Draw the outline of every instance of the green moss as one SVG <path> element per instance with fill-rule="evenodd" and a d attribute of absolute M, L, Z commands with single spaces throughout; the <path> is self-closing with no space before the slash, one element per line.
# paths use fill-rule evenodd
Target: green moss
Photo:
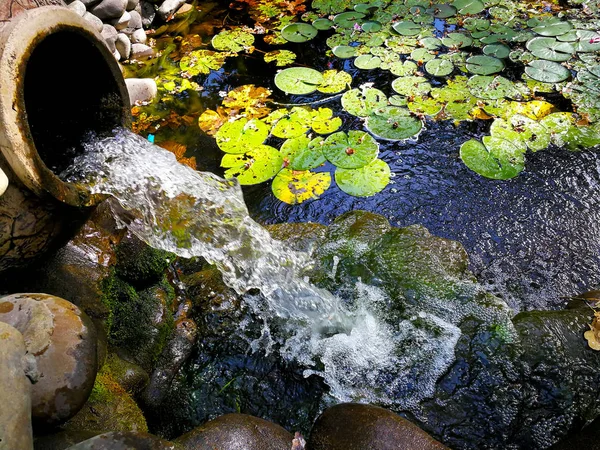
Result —
<path fill-rule="evenodd" d="M 138 240 L 128 239 L 122 242 L 116 249 L 117 258 L 116 273 L 119 277 L 138 287 L 142 287 L 152 283 L 161 279 L 165 271 L 171 262 L 176 258 L 174 254 L 161 250 L 155 249 Z"/>

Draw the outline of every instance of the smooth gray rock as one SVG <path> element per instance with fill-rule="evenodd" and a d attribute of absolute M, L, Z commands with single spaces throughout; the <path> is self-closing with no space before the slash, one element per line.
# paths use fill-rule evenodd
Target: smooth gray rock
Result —
<path fill-rule="evenodd" d="M 69 4 L 68 8 L 72 10 L 78 14 L 78 15 L 83 17 L 87 11 L 86 12 L 86 7 L 80 0 L 76 0 Z"/>
<path fill-rule="evenodd" d="M 102 36 L 105 40 L 108 47 L 111 52 L 114 52 L 116 48 L 115 43 L 118 35 L 118 31 L 112 26 L 104 23 L 101 33 Z"/>
<path fill-rule="evenodd" d="M 111 25 L 113 25 L 117 31 L 121 31 L 128 27 L 131 16 L 129 12 L 124 12 L 122 16 L 117 19 L 112 20 L 110 21 Z"/>
<path fill-rule="evenodd" d="M 83 15 L 83 19 L 87 21 L 100 33 L 102 33 L 104 25 L 104 24 L 101 19 L 100 19 L 94 15 L 89 12 L 87 12 Z"/>
<path fill-rule="evenodd" d="M 135 10 L 135 9 L 139 3 L 140 0 L 128 0 L 127 7 L 126 5 L 126 10 L 129 11 Z"/>
<path fill-rule="evenodd" d="M 128 36 L 123 33 L 119 33 L 115 43 L 116 49 L 119 53 L 121 59 L 128 59 L 130 55 L 131 51 L 131 43 Z"/>
<path fill-rule="evenodd" d="M 147 102 L 152 100 L 157 94 L 157 86 L 154 79 L 144 78 L 130 78 L 125 80 L 131 102 L 133 106 L 138 102 Z"/>
<path fill-rule="evenodd" d="M 133 10 L 129 12 L 130 16 L 129 25 L 128 23 L 128 28 L 132 29 L 132 32 L 137 29 L 141 29 L 142 27 L 142 17 L 137 11 Z"/>
<path fill-rule="evenodd" d="M 143 26 L 147 28 L 150 27 L 156 16 L 156 11 L 154 5 L 150 2 L 142 0 L 140 2 L 141 8 L 141 12 L 142 22 Z"/>
<path fill-rule="evenodd" d="M 24 371 L 24 359 L 26 352 L 25 342 L 21 333 L 10 325 L 0 322 L 0 398 L 2 402 L 0 409 L 0 448 L 8 450 L 13 449 L 31 449 L 33 445 L 31 419 L 31 384 Z"/>
<path fill-rule="evenodd" d="M 99 18 L 103 20 L 110 19 L 115 19 L 121 17 L 126 10 L 127 0 L 102 0 L 99 4 L 93 7 L 90 12 L 95 15 Z"/>
<path fill-rule="evenodd" d="M 141 44 L 145 44 L 147 40 L 147 36 L 145 30 L 140 28 L 134 31 L 131 36 L 131 42 L 134 44 L 138 43 Z"/>
<path fill-rule="evenodd" d="M 85 5 L 87 9 L 89 9 L 98 4 L 102 0 L 81 0 L 84 5 Z"/>
<path fill-rule="evenodd" d="M 133 59 L 144 59 L 153 56 L 154 52 L 154 50 L 150 47 L 144 44 L 139 44 L 137 43 L 132 45 L 132 52 L 130 57 Z"/>
<path fill-rule="evenodd" d="M 120 61 L 121 59 L 121 55 L 119 51 L 115 48 L 114 52 L 113 50 L 113 55 L 115 59 L 115 60 Z M 116 46 L 116 41 L 115 44 Z"/>
<path fill-rule="evenodd" d="M 163 20 L 167 20 L 167 18 L 176 12 L 186 1 L 184 0 L 165 0 L 161 5 L 158 10 L 158 16 Z"/>

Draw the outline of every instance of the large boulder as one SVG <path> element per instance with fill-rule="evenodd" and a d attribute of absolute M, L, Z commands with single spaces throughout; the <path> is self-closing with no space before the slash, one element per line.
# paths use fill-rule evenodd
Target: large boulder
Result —
<path fill-rule="evenodd" d="M 176 439 L 174 442 L 186 450 L 205 449 L 211 448 L 233 450 L 282 450 L 291 448 L 293 436 L 283 428 L 271 422 L 255 417 L 243 414 L 227 414 L 205 424 Z"/>
<path fill-rule="evenodd" d="M 54 425 L 64 421 L 76 414 L 86 401 L 93 386 L 97 368 L 97 348 L 96 333 L 93 323 L 77 306 L 61 298 L 43 294 L 16 294 L 0 297 L 0 321 L 12 325 L 22 333 L 29 353 L 35 356 L 39 377 L 32 390 L 32 415 L 35 425 Z"/>
<path fill-rule="evenodd" d="M 69 448 L 69 450 L 162 450 L 175 450 L 175 445 L 149 434 L 140 432 L 109 432 L 79 443 Z"/>
<path fill-rule="evenodd" d="M 346 403 L 337 405 L 326 409 L 313 426 L 307 444 L 307 450 L 394 450 L 398 449 L 429 450 L 442 450 L 447 448 L 411 422 L 385 409 L 370 405 Z"/>

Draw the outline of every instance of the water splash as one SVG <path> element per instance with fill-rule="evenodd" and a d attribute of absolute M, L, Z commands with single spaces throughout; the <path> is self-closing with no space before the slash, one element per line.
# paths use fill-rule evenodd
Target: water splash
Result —
<path fill-rule="evenodd" d="M 326 291 L 312 285 L 303 278 L 312 261 L 308 254 L 292 250 L 283 243 L 272 239 L 268 232 L 250 218 L 239 186 L 209 173 L 198 172 L 177 163 L 174 155 L 126 130 L 118 130 L 113 137 L 100 139 L 93 136 L 85 146 L 85 152 L 62 177 L 70 182 L 86 182 L 92 192 L 113 195 L 129 213 L 119 220 L 140 238 L 151 246 L 185 257 L 201 256 L 219 268 L 226 283 L 244 297 L 247 305 L 257 319 L 263 321 L 262 336 L 250 343 L 251 350 L 278 351 L 282 358 L 302 364 L 306 369 L 304 375 L 320 375 L 331 388 L 330 394 L 339 401 L 363 401 L 397 406 L 401 409 L 414 409 L 420 400 L 433 394 L 435 383 L 453 361 L 455 346 L 461 334 L 457 324 L 467 314 L 473 314 L 473 309 L 449 308 L 431 298 L 429 310 L 414 311 L 414 316 L 394 324 L 385 321 L 385 294 L 376 288 L 358 283 L 354 288 L 354 299 L 348 304 Z M 279 334 L 275 335 L 270 325 L 276 321 Z M 251 289 L 258 289 L 261 295 L 247 294 Z"/>

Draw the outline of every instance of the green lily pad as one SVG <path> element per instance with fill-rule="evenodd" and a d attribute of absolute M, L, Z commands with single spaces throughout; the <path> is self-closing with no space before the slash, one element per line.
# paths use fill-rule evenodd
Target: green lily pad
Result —
<path fill-rule="evenodd" d="M 326 70 L 323 74 L 323 81 L 321 85 L 317 88 L 319 92 L 330 94 L 333 94 L 341 92 L 350 86 L 352 80 L 352 76 L 348 73 L 344 71 L 330 70 Z"/>
<path fill-rule="evenodd" d="M 431 60 L 435 58 L 435 54 L 429 51 L 428 49 L 424 48 L 418 48 L 413 51 L 412 51 L 410 56 L 414 61 L 423 62 L 423 63 Z"/>
<path fill-rule="evenodd" d="M 355 12 L 349 11 L 351 12 L 344 12 L 336 15 L 333 19 L 334 24 L 342 28 L 353 28 L 356 23 L 361 21 L 365 17 L 365 13 Z"/>
<path fill-rule="evenodd" d="M 434 117 L 441 112 L 445 105 L 445 104 L 433 98 L 427 97 L 413 97 L 411 101 L 407 101 L 406 105 L 410 111 L 416 114 L 425 115 L 432 117 Z"/>
<path fill-rule="evenodd" d="M 576 51 L 584 53 L 588 52 L 595 52 L 600 51 L 600 43 L 595 40 L 600 37 L 600 34 L 594 31 L 586 30 L 577 30 L 576 34 L 579 40 L 574 44 Z"/>
<path fill-rule="evenodd" d="M 417 136 L 420 132 L 422 128 L 422 121 L 413 116 L 407 109 L 394 106 L 389 106 L 375 111 L 372 115 L 368 116 L 365 122 L 365 128 L 379 139 L 394 140 L 403 140 Z"/>
<path fill-rule="evenodd" d="M 443 77 L 448 75 L 452 73 L 454 69 L 454 66 L 452 62 L 448 60 L 438 58 L 428 61 L 425 65 L 425 70 L 430 74 L 436 77 Z"/>
<path fill-rule="evenodd" d="M 403 61 L 405 62 L 399 61 L 391 64 L 388 70 L 394 75 L 399 76 L 403 76 L 412 75 L 417 72 L 418 68 L 417 64 L 414 62 L 409 60 Z"/>
<path fill-rule="evenodd" d="M 496 44 L 492 44 L 486 45 L 483 49 L 483 53 L 488 56 L 492 56 L 493 57 L 502 59 L 508 57 L 510 53 L 510 47 L 504 44 L 498 43 L 494 43 Z"/>
<path fill-rule="evenodd" d="M 322 151 L 326 159 L 338 167 L 350 169 L 354 169 L 362 167 L 373 161 L 377 156 L 379 152 L 379 145 L 368 133 L 351 129 L 347 134 L 344 132 L 338 132 L 333 134 L 326 138 L 322 147 Z"/>
<path fill-rule="evenodd" d="M 526 47 L 532 54 L 538 58 L 544 59 L 546 60 L 560 62 L 569 60 L 575 52 L 574 46 L 567 42 L 561 42 L 551 37 L 536 37 L 527 42 Z"/>
<path fill-rule="evenodd" d="M 517 92 L 514 86 L 513 82 L 501 76 L 492 76 L 474 75 L 469 80 L 467 84 L 470 93 L 476 97 L 483 99 L 489 99 L 493 100 L 508 97 L 514 96 Z"/>
<path fill-rule="evenodd" d="M 402 95 L 409 96 L 424 95 L 431 91 L 431 85 L 426 78 L 418 76 L 406 76 L 395 79 L 392 83 L 392 87 L 395 92 Z"/>
<path fill-rule="evenodd" d="M 428 13 L 439 19 L 443 19 L 448 18 L 454 16 L 457 12 L 457 8 L 449 4 L 435 4 L 427 10 Z"/>
<path fill-rule="evenodd" d="M 191 52 L 180 60 L 180 67 L 182 71 L 191 76 L 195 76 L 201 74 L 209 74 L 211 70 L 219 70 L 225 62 L 227 55 L 223 53 L 215 52 L 208 50 L 197 50 Z"/>
<path fill-rule="evenodd" d="M 480 0 L 455 0 L 452 4 L 458 11 L 462 15 L 474 15 L 479 13 L 483 11 L 485 7 L 484 3 Z"/>
<path fill-rule="evenodd" d="M 535 80 L 548 83 L 557 83 L 565 80 L 569 78 L 571 74 L 569 70 L 563 66 L 555 62 L 542 60 L 533 60 L 525 68 L 525 73 Z"/>
<path fill-rule="evenodd" d="M 298 137 L 308 132 L 311 127 L 312 119 L 312 114 L 307 109 L 300 107 L 295 107 L 281 118 L 277 120 L 271 131 L 274 136 L 285 139 Z"/>
<path fill-rule="evenodd" d="M 542 36 L 558 36 L 566 33 L 573 28 L 572 24 L 570 22 L 562 21 L 552 23 L 543 23 L 533 28 L 533 31 Z"/>
<path fill-rule="evenodd" d="M 370 33 L 378 32 L 382 29 L 382 25 L 380 22 L 376 21 L 367 21 L 362 23 L 361 27 L 363 31 Z"/>
<path fill-rule="evenodd" d="M 313 69 L 301 67 L 291 68 L 285 69 L 277 73 L 274 80 L 277 87 L 288 94 L 294 94 L 298 95 L 309 94 L 315 91 L 323 82 L 323 75 L 319 72 Z"/>
<path fill-rule="evenodd" d="M 338 186 L 342 191 L 350 195 L 360 197 L 366 197 L 374 195 L 382 190 L 389 184 L 391 171 L 388 164 L 379 159 L 375 159 L 373 162 L 366 166 L 356 169 L 351 169 L 337 168 L 335 172 L 335 179 Z"/>
<path fill-rule="evenodd" d="M 489 56 L 478 55 L 470 57 L 466 61 L 466 67 L 468 71 L 474 74 L 485 75 L 490 75 L 502 71 L 504 67 L 504 63 L 499 59 Z"/>
<path fill-rule="evenodd" d="M 508 141 L 502 139 L 486 137 L 488 142 L 485 145 L 479 141 L 472 139 L 463 143 L 460 149 L 460 157 L 468 168 L 481 175 L 488 178 L 501 180 L 513 178 L 519 174 L 524 168 L 524 155 L 517 148 Z"/>
<path fill-rule="evenodd" d="M 552 142 L 559 147 L 565 145 L 565 137 L 569 130 L 575 123 L 575 121 L 572 113 L 564 112 L 559 112 L 555 113 L 552 113 L 542 118 L 539 123 L 550 132 Z"/>
<path fill-rule="evenodd" d="M 225 178 L 237 178 L 240 184 L 245 185 L 252 185 L 261 183 L 275 176 L 281 169 L 283 164 L 283 160 L 282 156 L 278 150 L 268 145 L 260 145 L 249 150 L 243 154 L 225 154 L 221 162 L 221 167 L 227 168 L 224 174 Z"/>
<path fill-rule="evenodd" d="M 299 22 L 286 25 L 281 31 L 282 37 L 288 41 L 296 43 L 300 43 L 308 41 L 312 39 L 318 35 L 318 31 L 315 27 L 311 25 L 306 23 Z"/>
<path fill-rule="evenodd" d="M 376 69 L 380 67 L 382 62 L 381 58 L 367 54 L 358 56 L 354 61 L 354 64 L 357 68 L 365 70 L 369 70 Z"/>
<path fill-rule="evenodd" d="M 516 114 L 510 117 L 510 123 L 513 129 L 521 135 L 521 138 L 528 148 L 533 151 L 545 150 L 550 144 L 551 140 L 551 134 L 547 129 L 538 122 L 523 115 Z"/>
<path fill-rule="evenodd" d="M 502 139 L 508 141 L 521 152 L 525 154 L 527 147 L 524 141 L 520 132 L 514 130 L 510 123 L 501 118 L 496 118 L 493 122 L 490 128 L 490 134 L 491 138 Z M 486 142 L 484 138 L 484 144 Z"/>
<path fill-rule="evenodd" d="M 331 175 L 327 172 L 321 172 L 315 173 L 307 170 L 299 171 L 286 168 L 279 172 L 272 182 L 272 191 L 276 198 L 285 203 L 290 204 L 299 204 L 311 199 L 317 199 L 331 186 Z"/>
<path fill-rule="evenodd" d="M 339 45 L 332 48 L 332 53 L 339 58 L 344 59 L 352 58 L 358 55 L 357 48 L 358 47 L 354 47 L 346 45 Z"/>
<path fill-rule="evenodd" d="M 421 25 L 417 24 L 412 21 L 401 21 L 396 23 L 391 27 L 399 34 L 405 36 L 414 36 L 419 35 L 422 29 Z"/>
<path fill-rule="evenodd" d="M 248 120 L 247 118 L 241 118 L 231 122 L 227 122 L 221 126 L 215 136 L 216 142 L 219 148 L 226 153 L 239 154 L 245 153 L 248 149 L 261 145 L 267 138 L 269 134 L 269 127 L 264 123 L 257 119 Z"/>
<path fill-rule="evenodd" d="M 326 159 L 322 151 L 323 138 L 319 138 L 311 139 L 307 136 L 302 136 L 286 140 L 282 145 L 280 151 L 289 168 L 295 170 L 309 170 L 320 166 L 325 163 Z"/>
<path fill-rule="evenodd" d="M 348 113 L 358 117 L 365 117 L 371 114 L 375 110 L 387 105 L 387 99 L 384 93 L 377 89 L 366 87 L 356 89 L 352 89 L 344 93 L 341 99 L 342 106 Z"/>
<path fill-rule="evenodd" d="M 472 32 L 488 30 L 490 26 L 490 20 L 473 17 L 469 17 L 464 20 L 463 24 L 464 28 Z M 470 1 L 476 2 L 480 0 L 464 0 L 467 2 L 472 2 Z M 456 0 L 453 4 L 458 8 Z M 460 13 L 463 14 L 465 13 Z"/>
<path fill-rule="evenodd" d="M 471 46 L 474 43 L 471 37 L 465 34 L 461 33 L 450 33 L 442 39 L 443 45 L 449 48 L 462 48 Z"/>
<path fill-rule="evenodd" d="M 254 36 L 247 32 L 240 30 L 224 30 L 212 38 L 211 43 L 216 50 L 223 51 L 240 52 L 252 46 L 254 42 Z"/>
<path fill-rule="evenodd" d="M 342 123 L 341 118 L 337 117 L 333 117 L 333 111 L 329 108 L 320 108 L 313 112 L 312 120 L 311 125 L 312 129 L 317 133 L 322 134 L 328 134 L 332 133 L 341 127 Z"/>
<path fill-rule="evenodd" d="M 328 30 L 334 25 L 333 21 L 330 20 L 326 18 L 318 18 L 312 22 L 312 26 L 318 30 L 319 30 L 323 31 Z"/>
<path fill-rule="evenodd" d="M 427 38 L 420 39 L 419 42 L 425 49 L 430 50 L 435 50 L 439 49 L 442 45 L 442 41 L 436 37 L 425 37 Z"/>
<path fill-rule="evenodd" d="M 296 59 L 296 55 L 294 52 L 287 50 L 276 50 L 269 52 L 265 53 L 264 58 L 265 62 L 269 63 L 274 61 L 278 67 L 289 65 L 293 63 Z"/>

